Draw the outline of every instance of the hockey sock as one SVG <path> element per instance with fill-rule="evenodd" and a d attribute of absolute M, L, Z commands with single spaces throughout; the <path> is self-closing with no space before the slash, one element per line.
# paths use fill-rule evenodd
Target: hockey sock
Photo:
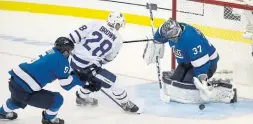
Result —
<path fill-rule="evenodd" d="M 87 98 L 91 92 L 92 91 L 87 90 L 89 89 L 80 88 L 80 90 L 78 90 L 78 93 L 81 98 Z"/>
<path fill-rule="evenodd" d="M 112 92 L 115 97 L 119 102 L 120 103 L 125 103 L 129 101 L 129 100 L 126 90 L 125 90 L 121 88 L 115 84 L 112 86 Z"/>
<path fill-rule="evenodd" d="M 4 103 L 0 109 L 0 113 L 2 114 L 6 114 L 10 112 L 13 112 L 14 110 L 20 108 L 14 104 L 11 99 L 9 99 L 5 102 L 7 103 Z"/>
<path fill-rule="evenodd" d="M 51 120 L 55 118 L 58 113 L 58 112 L 64 101 L 63 102 L 63 98 L 61 94 L 57 93 L 56 92 L 54 99 L 54 101 L 50 107 L 49 109 L 48 107 L 48 109 L 44 111 L 44 117 L 49 120 Z"/>
<path fill-rule="evenodd" d="M 57 116 L 58 112 L 58 110 L 54 111 L 49 109 L 45 111 L 44 112 L 44 118 L 49 119 L 47 120 L 52 120 L 53 119 Z"/>

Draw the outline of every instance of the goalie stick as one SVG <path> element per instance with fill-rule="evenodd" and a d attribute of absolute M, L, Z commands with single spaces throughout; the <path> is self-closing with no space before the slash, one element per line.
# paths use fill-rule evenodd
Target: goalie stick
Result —
<path fill-rule="evenodd" d="M 165 102 L 167 103 L 170 102 L 170 97 L 163 87 L 161 80 L 160 64 L 158 56 L 156 58 L 156 64 L 157 70 L 158 80 L 160 91 L 160 99 Z M 149 0 L 146 7 L 148 10 L 149 8 L 150 20 L 152 32 L 153 36 L 155 34 L 154 29 L 154 21 L 153 16 L 152 9 L 155 10 L 157 10 L 157 5 L 155 4 L 151 4 Z"/>

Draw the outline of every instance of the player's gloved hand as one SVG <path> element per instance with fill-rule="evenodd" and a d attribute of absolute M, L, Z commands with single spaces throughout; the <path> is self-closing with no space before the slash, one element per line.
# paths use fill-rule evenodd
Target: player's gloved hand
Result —
<path fill-rule="evenodd" d="M 70 72 L 70 75 L 74 75 L 78 77 L 80 80 L 80 73 L 76 70 L 74 70 Z"/>
<path fill-rule="evenodd" d="M 73 70 L 70 74 L 72 75 L 76 75 L 79 79 L 79 80 L 85 82 L 90 80 L 88 80 L 89 78 L 87 74 L 88 73 L 84 73 L 77 70 Z"/>
<path fill-rule="evenodd" d="M 206 74 L 201 74 L 197 77 L 194 77 L 194 83 L 197 89 L 203 90 L 207 89 L 210 84 L 209 85 L 207 81 L 208 79 L 208 78 Z"/>
<path fill-rule="evenodd" d="M 86 82 L 87 81 L 91 81 L 91 78 L 95 76 L 97 73 L 97 71 L 101 68 L 97 67 L 87 67 L 87 68 L 80 70 L 74 70 L 70 73 L 73 74 L 75 74 L 81 81 Z"/>
<path fill-rule="evenodd" d="M 84 87 L 88 89 L 92 92 L 96 92 L 100 90 L 101 88 L 101 83 L 97 82 L 89 82 L 89 84 L 84 86 Z"/>
<path fill-rule="evenodd" d="M 207 80 L 208 80 L 208 76 L 206 74 L 202 74 L 197 77 L 195 77 L 193 78 L 194 82 L 194 83 L 197 89 L 199 89 L 201 98 L 205 101 L 209 101 L 211 97 L 211 93 L 212 93 L 210 90 L 211 85 L 209 84 Z"/>
<path fill-rule="evenodd" d="M 164 44 L 162 43 L 160 43 L 154 40 L 155 41 L 151 41 L 147 42 L 146 46 L 144 50 L 143 57 L 144 61 L 149 65 L 151 63 L 157 62 L 156 61 L 157 56 L 159 60 L 160 59 L 163 58 L 164 54 Z"/>

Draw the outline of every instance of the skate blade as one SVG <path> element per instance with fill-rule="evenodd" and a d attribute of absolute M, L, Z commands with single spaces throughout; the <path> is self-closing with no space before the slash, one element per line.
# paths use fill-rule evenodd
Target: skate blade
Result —
<path fill-rule="evenodd" d="M 90 104 L 76 104 L 76 106 L 81 107 L 85 107 L 83 108 L 90 107 L 96 107 L 100 105 L 96 104 L 97 105 Z"/>
<path fill-rule="evenodd" d="M 144 99 L 140 99 L 140 101 L 139 99 L 137 103 L 136 101 L 136 104 L 139 108 L 140 109 L 136 112 L 135 113 L 139 114 L 143 113 L 145 106 L 145 100 Z"/>

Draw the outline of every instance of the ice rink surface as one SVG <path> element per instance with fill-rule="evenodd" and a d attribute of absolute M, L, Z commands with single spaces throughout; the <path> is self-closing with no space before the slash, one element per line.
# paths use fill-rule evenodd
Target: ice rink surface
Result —
<path fill-rule="evenodd" d="M 216 39 L 209 39 L 216 47 L 221 57 L 219 65 L 218 72 L 225 70 L 233 71 L 233 73 L 225 74 L 221 74 L 217 73 L 216 77 L 224 77 L 233 79 L 238 88 L 239 102 L 234 104 L 207 104 L 205 109 L 201 112 L 198 108 L 198 105 L 193 105 L 181 104 L 172 102 L 168 104 L 159 101 L 159 96 L 155 65 L 147 66 L 141 58 L 145 43 L 124 44 L 120 53 L 116 59 L 104 67 L 118 75 L 118 79 L 121 85 L 126 86 L 131 99 L 144 107 L 144 111 L 141 115 L 129 114 L 124 112 L 118 107 L 108 98 L 100 92 L 94 94 L 94 97 L 99 98 L 99 106 L 94 108 L 90 107 L 80 107 L 75 105 L 75 91 L 79 88 L 77 87 L 68 92 L 61 89 L 57 81 L 45 87 L 47 89 L 60 92 L 64 95 L 64 104 L 60 110 L 58 116 L 64 118 L 67 124 L 130 124 L 196 124 L 225 124 L 253 124 L 253 82 L 251 78 L 253 74 L 253 61 L 250 55 L 251 50 L 250 45 L 241 43 L 224 41 Z M 22 12 L 16 12 L 0 11 L 0 56 L 1 60 L 0 67 L 0 104 L 4 102 L 9 96 L 8 85 L 8 71 L 22 62 L 30 60 L 46 50 L 51 48 L 55 39 L 59 36 L 65 35 L 81 25 L 92 20 L 86 19 L 70 17 L 46 15 L 47 14 L 34 14 Z M 24 110 L 18 110 L 19 118 L 14 121 L 0 121 L 0 124 L 40 124 L 41 118 L 41 109 L 37 109 L 32 107 L 28 107 Z M 125 29 L 120 32 L 125 40 L 142 39 L 151 32 L 150 27 L 136 26 L 138 25 L 127 24 Z M 170 50 L 166 48 L 166 53 L 161 63 L 163 70 L 168 70 L 170 66 Z"/>

